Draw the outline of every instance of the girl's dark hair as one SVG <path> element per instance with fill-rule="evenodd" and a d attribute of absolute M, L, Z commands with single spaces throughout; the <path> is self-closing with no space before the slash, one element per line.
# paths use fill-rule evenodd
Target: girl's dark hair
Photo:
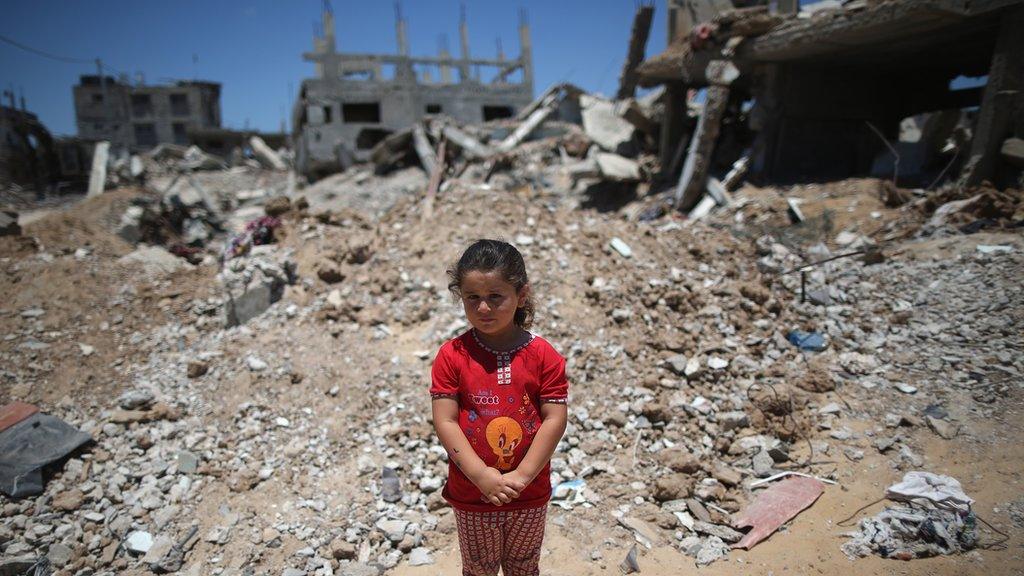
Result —
<path fill-rule="evenodd" d="M 523 258 L 519 251 L 509 243 L 500 240 L 480 239 L 469 246 L 454 266 L 447 270 L 449 281 L 448 288 L 457 297 L 461 297 L 461 284 L 466 274 L 472 271 L 480 271 L 484 272 L 499 271 L 505 281 L 512 285 L 518 293 L 529 282 Z M 525 329 L 531 327 L 534 317 L 534 306 L 532 295 L 528 294 L 524 304 L 516 310 L 513 321 L 517 325 Z"/>

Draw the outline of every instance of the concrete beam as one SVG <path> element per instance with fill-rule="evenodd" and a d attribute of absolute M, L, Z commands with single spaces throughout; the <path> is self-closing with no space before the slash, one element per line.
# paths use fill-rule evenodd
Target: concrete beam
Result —
<path fill-rule="evenodd" d="M 712 86 L 707 89 L 707 95 L 703 112 L 692 137 L 688 154 L 675 194 L 676 208 L 683 211 L 689 210 L 697 203 L 704 192 L 711 160 L 729 97 L 729 88 L 724 86 Z"/>
<path fill-rule="evenodd" d="M 654 6 L 640 5 L 637 9 L 634 19 L 627 56 L 620 77 L 620 82 L 616 98 L 620 100 L 634 96 L 638 81 L 638 76 L 635 69 L 644 59 L 646 44 L 649 36 L 654 10 Z"/>
<path fill-rule="evenodd" d="M 980 184 L 983 180 L 992 178 L 995 173 L 1001 145 L 1012 134 L 1015 124 L 1020 124 L 1020 115 L 1024 114 L 1024 35 L 1024 7 L 1019 7 L 1002 18 L 986 86 L 984 91 L 972 145 L 970 159 L 962 177 L 965 184 L 971 186 Z"/>

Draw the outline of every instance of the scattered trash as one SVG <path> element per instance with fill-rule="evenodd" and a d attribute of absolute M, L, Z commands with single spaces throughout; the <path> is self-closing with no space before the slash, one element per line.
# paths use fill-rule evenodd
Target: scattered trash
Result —
<path fill-rule="evenodd" d="M 999 253 L 1008 253 L 1013 252 L 1014 248 L 1010 245 L 979 245 L 975 247 L 979 253 L 987 255 Z"/>
<path fill-rule="evenodd" d="M 632 250 L 624 241 L 617 237 L 611 238 L 610 244 L 611 248 L 618 252 L 622 256 L 626 258 L 630 258 L 633 254 Z"/>
<path fill-rule="evenodd" d="M 863 519 L 859 525 L 859 531 L 846 534 L 853 539 L 841 545 L 843 552 L 852 559 L 875 554 L 884 558 L 907 560 L 941 555 L 958 554 L 974 549 L 979 543 L 974 512 L 963 513 L 942 509 L 930 509 L 918 506 L 893 506 L 885 509 L 873 517 Z"/>
<path fill-rule="evenodd" d="M 964 512 L 969 511 L 974 500 L 965 494 L 961 485 L 956 479 L 949 476 L 922 471 L 912 471 L 905 474 L 901 482 L 888 487 L 886 491 L 886 498 L 896 501 L 912 502 L 918 499 L 926 499 L 939 508 Z"/>
<path fill-rule="evenodd" d="M 793 330 L 787 334 L 787 340 L 795 346 L 804 351 L 812 351 L 817 352 L 824 351 L 827 347 L 824 336 L 817 332 L 804 332 L 797 330 Z"/>
<path fill-rule="evenodd" d="M 0 490 L 13 499 L 42 493 L 44 486 L 43 467 L 60 461 L 73 451 L 92 440 L 91 436 L 69 425 L 59 418 L 26 409 L 23 403 L 5 405 L 0 411 L 0 419 L 6 426 L 0 433 Z"/>

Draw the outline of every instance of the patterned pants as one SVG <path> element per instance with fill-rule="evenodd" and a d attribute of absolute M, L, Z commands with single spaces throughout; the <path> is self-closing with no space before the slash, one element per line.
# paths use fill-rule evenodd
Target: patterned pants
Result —
<path fill-rule="evenodd" d="M 457 526 L 464 576 L 496 576 L 500 565 L 505 576 L 537 576 L 539 572 L 539 563 L 545 525 L 547 506 L 529 509 L 488 512 L 470 512 L 454 510 Z"/>

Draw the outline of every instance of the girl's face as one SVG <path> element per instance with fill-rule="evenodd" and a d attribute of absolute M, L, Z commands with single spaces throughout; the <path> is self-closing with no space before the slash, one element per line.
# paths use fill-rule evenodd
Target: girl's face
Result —
<path fill-rule="evenodd" d="M 516 310 L 525 303 L 528 287 L 524 286 L 519 290 L 505 280 L 498 270 L 487 271 L 473 270 L 464 274 L 460 287 L 460 293 L 467 319 L 473 327 L 483 334 L 497 338 L 513 333 L 516 328 L 513 320 Z"/>

